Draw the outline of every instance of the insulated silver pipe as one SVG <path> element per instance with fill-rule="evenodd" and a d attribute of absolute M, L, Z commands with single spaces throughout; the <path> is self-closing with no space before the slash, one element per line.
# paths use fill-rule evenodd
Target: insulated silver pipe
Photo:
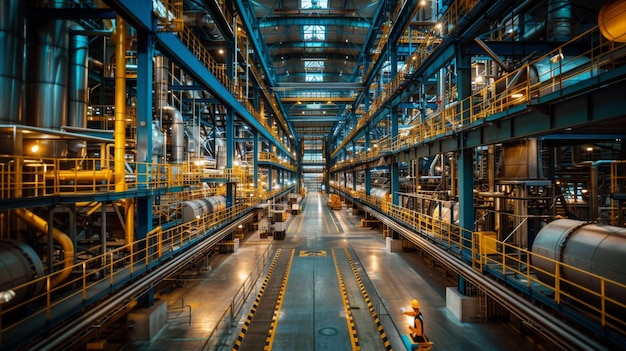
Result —
<path fill-rule="evenodd" d="M 70 51 L 69 66 L 69 79 L 68 83 L 69 103 L 68 125 L 72 127 L 81 128 L 86 128 L 88 93 L 88 57 L 89 45 L 87 35 L 71 34 L 69 44 Z M 69 27 L 71 32 L 80 32 L 84 29 L 79 24 L 73 24 Z"/>
<path fill-rule="evenodd" d="M 171 106 L 163 106 L 161 109 L 163 115 L 168 116 L 171 121 L 172 138 L 171 141 L 171 157 L 170 162 L 173 164 L 181 164 L 184 160 L 184 124 L 183 120 L 182 115 L 177 109 Z"/>
<path fill-rule="evenodd" d="M 570 0 L 550 0 L 548 6 L 548 21 L 552 29 L 550 36 L 553 40 L 562 42 L 570 40 L 571 36 L 571 29 L 572 7 Z"/>

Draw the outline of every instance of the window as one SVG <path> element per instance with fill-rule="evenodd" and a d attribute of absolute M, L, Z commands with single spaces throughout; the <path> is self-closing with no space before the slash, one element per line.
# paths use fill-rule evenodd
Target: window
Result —
<path fill-rule="evenodd" d="M 325 40 L 326 38 L 326 26 L 314 25 L 306 25 L 304 26 L 303 27 L 303 38 L 305 41 L 316 40 Z"/>
<path fill-rule="evenodd" d="M 319 8 L 328 8 L 328 0 L 301 0 L 300 4 L 302 9 Z"/>

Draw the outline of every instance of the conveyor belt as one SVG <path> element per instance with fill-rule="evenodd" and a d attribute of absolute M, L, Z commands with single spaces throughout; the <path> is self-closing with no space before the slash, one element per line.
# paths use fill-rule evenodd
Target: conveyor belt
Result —
<path fill-rule="evenodd" d="M 275 328 L 277 321 L 277 311 L 279 311 L 288 277 L 291 264 L 293 258 L 294 250 L 291 250 L 291 254 L 286 254 L 278 250 L 256 299 L 232 350 L 270 350 Z"/>

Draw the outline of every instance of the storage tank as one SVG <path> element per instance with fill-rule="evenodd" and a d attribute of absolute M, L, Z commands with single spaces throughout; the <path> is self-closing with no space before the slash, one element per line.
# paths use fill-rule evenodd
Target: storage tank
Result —
<path fill-rule="evenodd" d="M 595 292 L 601 292 L 601 281 L 588 274 L 582 272 L 577 269 L 626 285 L 626 228 L 600 225 L 569 219 L 560 219 L 549 223 L 538 233 L 532 248 L 533 253 L 578 268 L 576 269 L 564 267 L 558 273 L 566 280 Z M 555 262 L 533 255 L 532 263 L 536 268 L 536 274 L 541 281 L 554 286 Z M 626 294 L 624 290 L 612 284 L 605 284 L 606 296 L 626 305 Z M 573 286 L 561 283 L 561 288 L 580 297 L 592 300 L 591 294 Z M 607 301 L 606 310 L 615 312 L 616 307 Z M 625 311 L 619 311 L 620 316 Z"/>
<path fill-rule="evenodd" d="M 204 204 L 200 202 L 193 200 L 187 201 L 182 201 L 182 212 L 183 222 L 187 222 L 192 221 L 199 218 L 203 215 L 203 210 Z"/>
<path fill-rule="evenodd" d="M 31 247 L 24 243 L 13 240 L 4 239 L 0 241 L 0 291 L 5 291 L 15 287 L 32 281 L 37 278 L 44 276 L 44 271 L 42 263 L 35 251 Z M 10 304 L 16 304 L 40 293 L 45 289 L 45 280 L 41 280 L 36 284 L 30 284 L 23 288 L 14 291 L 16 295 L 10 302 Z"/>
<path fill-rule="evenodd" d="M 226 198 L 222 196 L 213 196 L 203 199 L 207 202 L 207 206 L 208 214 L 214 213 L 225 209 L 226 207 Z"/>
<path fill-rule="evenodd" d="M 604 37 L 611 41 L 622 42 L 626 42 L 626 1 L 622 0 L 618 0 L 616 1 L 611 1 L 604 4 L 600 10 L 598 16 L 598 22 L 600 30 Z"/>
<path fill-rule="evenodd" d="M 225 197 L 221 196 L 212 196 L 201 199 L 184 201 L 182 203 L 182 212 L 183 222 L 188 222 L 202 217 L 224 209 L 226 208 L 226 201 Z"/>

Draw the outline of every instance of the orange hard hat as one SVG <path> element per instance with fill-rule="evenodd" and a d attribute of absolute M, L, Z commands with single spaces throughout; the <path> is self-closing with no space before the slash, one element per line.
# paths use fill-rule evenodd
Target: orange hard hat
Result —
<path fill-rule="evenodd" d="M 420 307 L 419 301 L 417 299 L 413 299 L 411 303 L 411 307 L 414 308 L 415 308 L 419 309 Z"/>

